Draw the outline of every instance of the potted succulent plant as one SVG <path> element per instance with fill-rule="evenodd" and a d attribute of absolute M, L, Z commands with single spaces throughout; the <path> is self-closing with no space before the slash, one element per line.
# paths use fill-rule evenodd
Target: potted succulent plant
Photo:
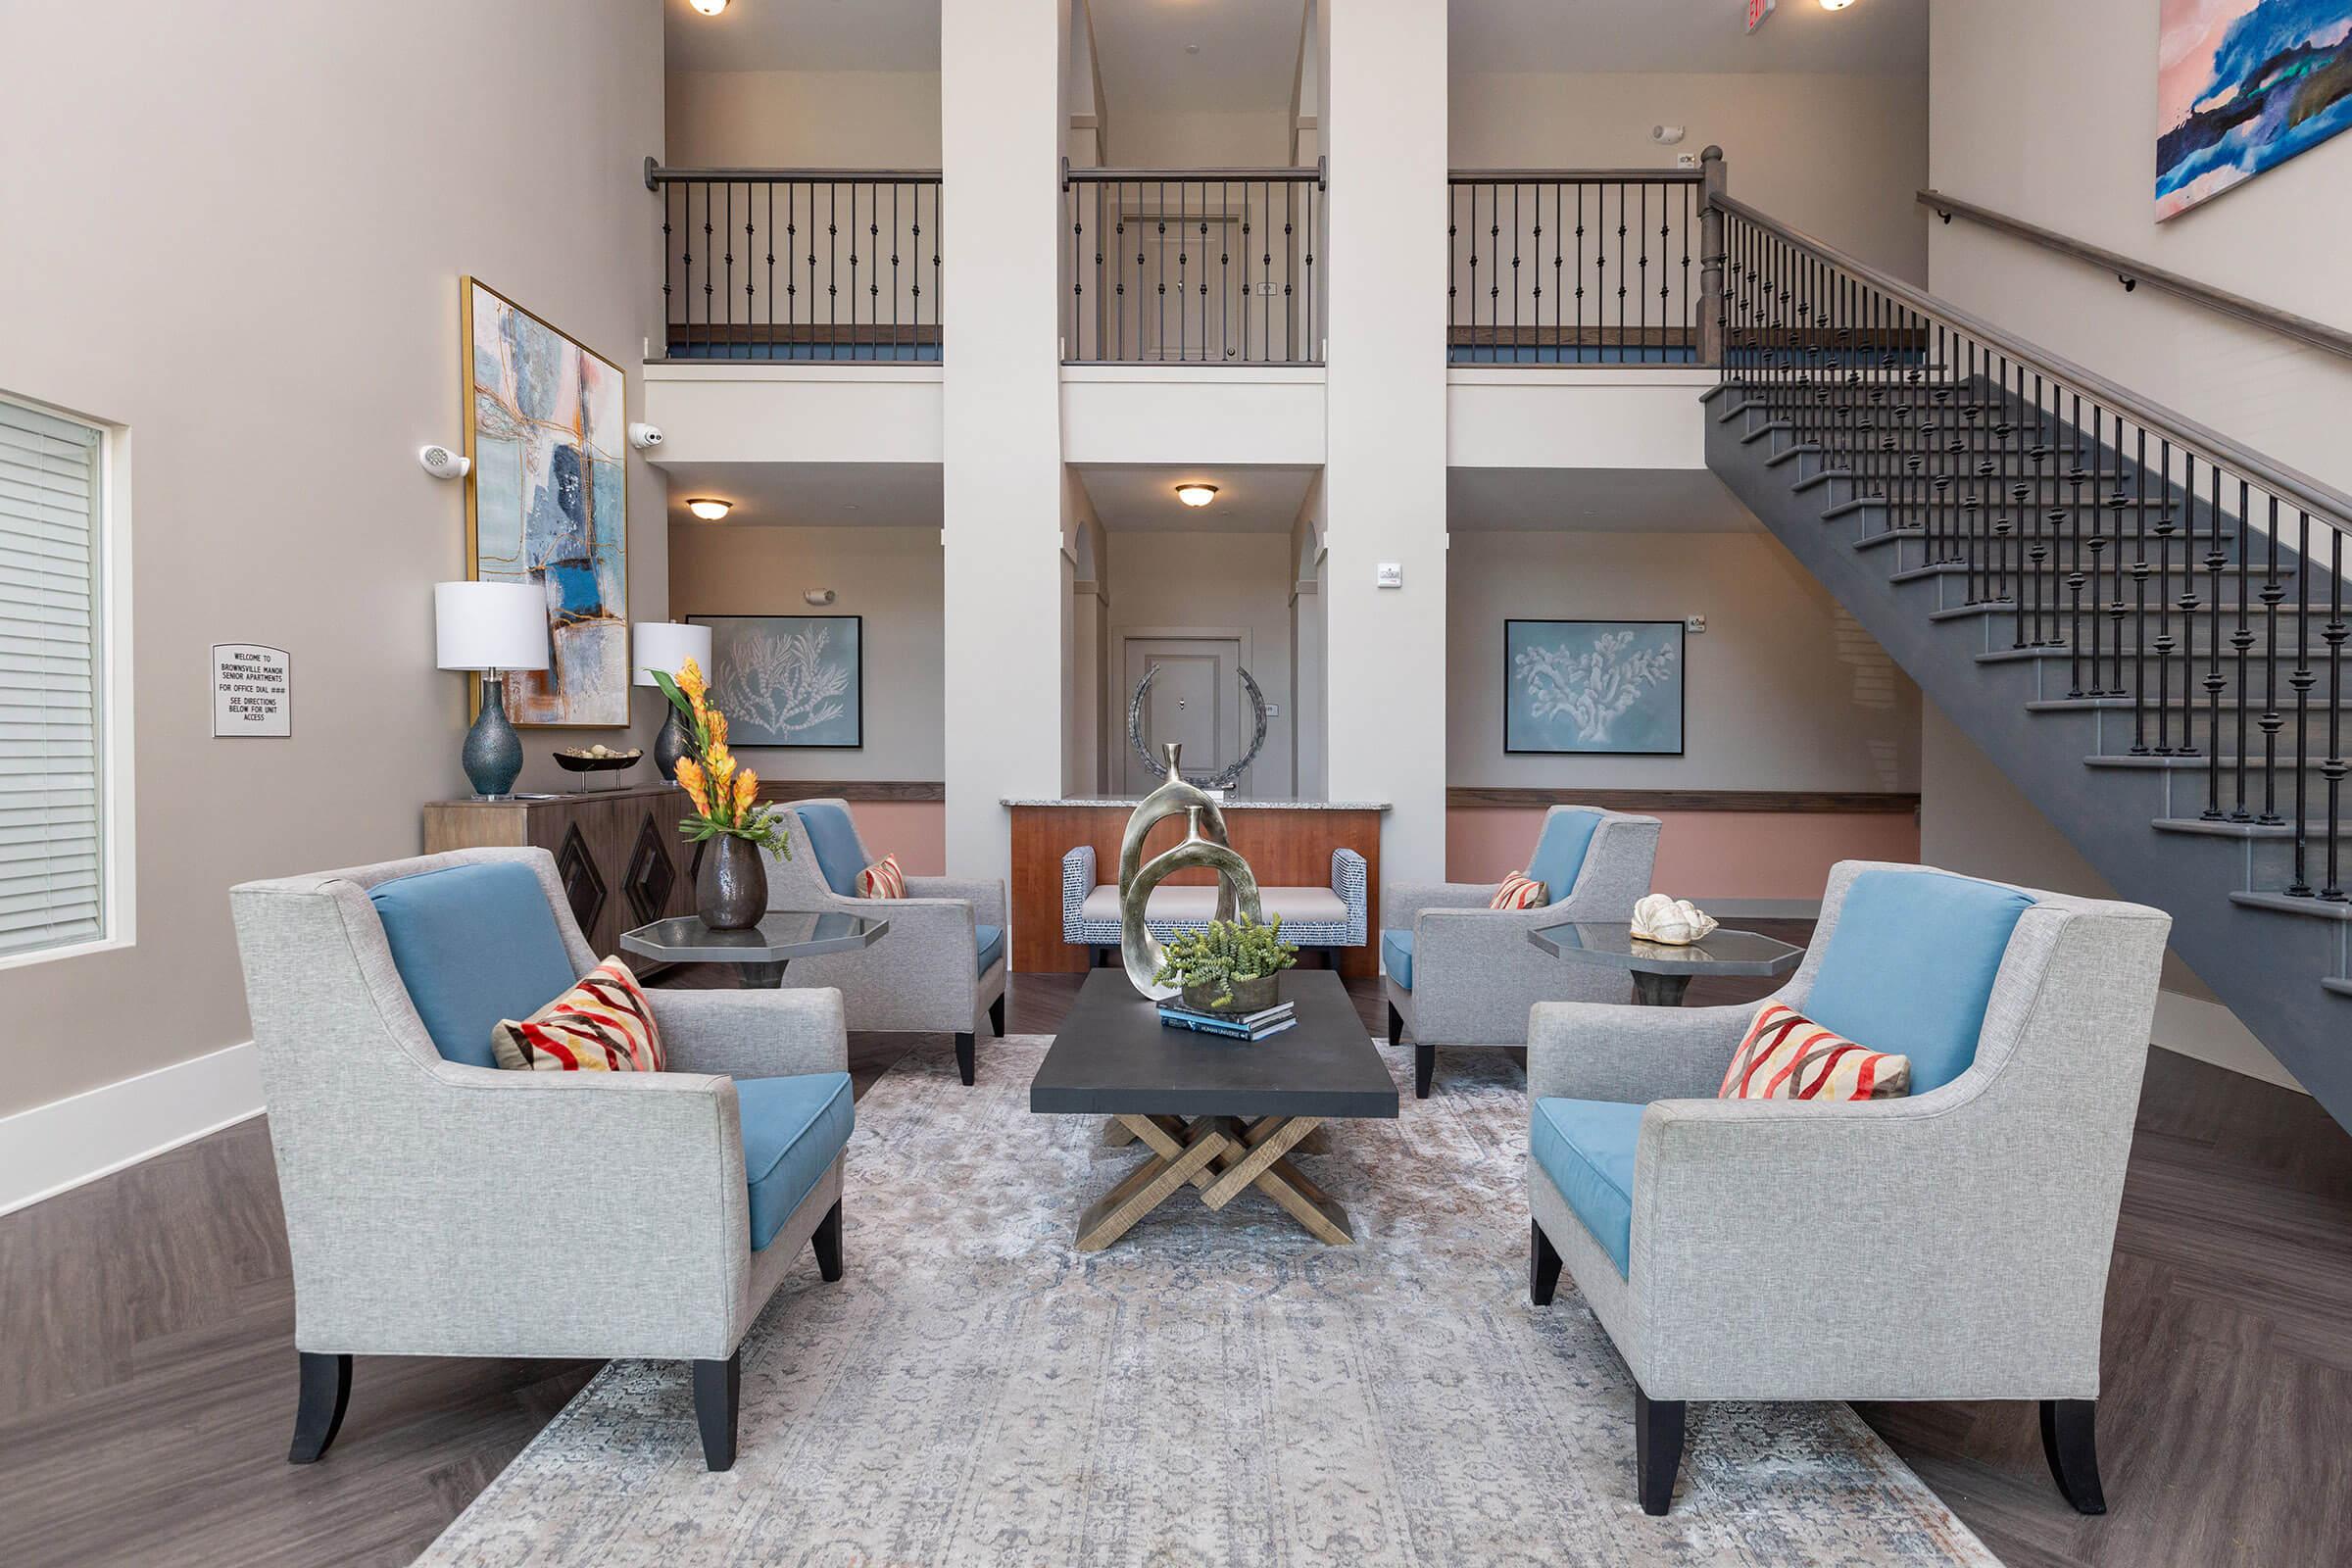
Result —
<path fill-rule="evenodd" d="M 1200 930 L 1180 933 L 1165 946 L 1162 966 L 1154 978 L 1155 984 L 1178 984 L 1184 1005 L 1204 1012 L 1246 1014 L 1260 1011 L 1278 1003 L 1278 972 L 1295 964 L 1298 947 L 1280 939 L 1281 916 L 1264 925 L 1245 915 L 1238 921 L 1213 921 Z"/>
<path fill-rule="evenodd" d="M 709 702 L 706 678 L 691 658 L 675 673 L 653 671 L 657 683 L 678 713 L 688 734 L 687 752 L 677 762 L 676 781 L 687 793 L 692 808 L 681 820 L 680 831 L 696 843 L 706 845 L 696 882 L 698 913 L 706 925 L 717 931 L 755 927 L 766 910 L 767 888 L 762 850 L 790 857 L 789 842 L 778 809 L 759 804 L 757 773 L 740 765 L 728 751 L 726 715 Z"/>

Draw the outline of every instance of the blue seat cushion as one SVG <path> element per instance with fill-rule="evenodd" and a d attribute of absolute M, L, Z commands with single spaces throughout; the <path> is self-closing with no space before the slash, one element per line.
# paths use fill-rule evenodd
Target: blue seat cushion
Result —
<path fill-rule="evenodd" d="M 1628 1275 L 1635 1157 L 1643 1104 L 1560 1099 L 1541 1099 L 1533 1102 L 1529 1152 L 1622 1275 Z"/>
<path fill-rule="evenodd" d="M 2016 890 L 1938 872 L 1874 870 L 1861 873 L 1849 884 L 1802 1012 L 1816 1023 L 1870 1050 L 1909 1056 L 1912 1094 L 1924 1094 L 1952 1081 L 1972 1065 L 1994 979 L 2017 921 L 2034 901 Z"/>
<path fill-rule="evenodd" d="M 1004 931 L 995 925 L 980 924 L 975 927 L 977 954 L 977 974 L 984 976 L 1004 955 Z"/>
<path fill-rule="evenodd" d="M 838 805 L 818 804 L 797 807 L 797 811 L 811 843 L 820 872 L 830 889 L 840 897 L 858 897 L 858 879 L 865 864 L 856 828 L 848 811 Z"/>
<path fill-rule="evenodd" d="M 1549 812 L 1534 856 L 1524 874 L 1544 885 L 1546 904 L 1556 903 L 1570 895 L 1601 817 L 1597 811 L 1583 809 L 1566 809 Z"/>
<path fill-rule="evenodd" d="M 756 1251 L 767 1246 L 847 1144 L 854 1126 L 854 1091 L 848 1073 L 835 1072 L 736 1080 L 749 1203 L 751 1246 Z"/>
<path fill-rule="evenodd" d="M 573 986 L 579 977 L 566 952 L 541 882 L 529 865 L 512 861 L 453 866 L 385 881 L 368 890 L 402 981 L 442 1058 L 479 1067 L 496 1067 L 491 1033 L 502 1019 L 523 1019 Z"/>
<path fill-rule="evenodd" d="M 1387 970 L 1399 986 L 1408 991 L 1412 989 L 1412 973 L 1414 935 L 1411 929 L 1391 929 L 1382 933 L 1382 952 Z"/>

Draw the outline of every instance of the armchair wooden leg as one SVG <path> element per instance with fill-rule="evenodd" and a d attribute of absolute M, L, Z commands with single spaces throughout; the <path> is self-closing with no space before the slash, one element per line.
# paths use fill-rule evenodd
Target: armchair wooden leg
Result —
<path fill-rule="evenodd" d="M 958 1032 L 955 1037 L 956 1061 L 961 1082 L 967 1087 L 975 1084 L 975 1034 L 968 1032 Z"/>
<path fill-rule="evenodd" d="M 1530 1282 L 1530 1300 L 1535 1306 L 1547 1306 L 1552 1302 L 1563 1260 L 1538 1222 L 1531 1220 Z"/>
<path fill-rule="evenodd" d="M 740 1396 L 740 1348 L 724 1360 L 697 1359 L 692 1364 L 692 1383 L 696 1415 L 708 1471 L 716 1472 L 730 1471 L 735 1459 Z"/>
<path fill-rule="evenodd" d="M 1418 1099 L 1429 1099 L 1434 1078 L 1435 1053 L 1434 1043 L 1417 1040 L 1415 1044 L 1415 1092 Z"/>
<path fill-rule="evenodd" d="M 288 1455 L 289 1463 L 310 1464 L 320 1458 L 334 1440 L 347 1407 L 352 1376 L 352 1355 L 298 1351 L 300 1380 L 296 1428 Z"/>
<path fill-rule="evenodd" d="M 837 1200 L 812 1233 L 811 1246 L 823 1281 L 838 1282 L 843 1278 L 842 1236 L 842 1202 Z"/>
<path fill-rule="evenodd" d="M 1001 994 L 990 1005 L 989 1011 L 992 1033 L 997 1038 L 1004 1038 L 1005 1031 L 1005 997 Z"/>
<path fill-rule="evenodd" d="M 1684 1401 L 1652 1401 L 1637 1385 L 1635 1410 L 1638 1491 L 1642 1508 L 1647 1515 L 1664 1516 L 1669 1509 L 1684 1446 L 1686 1407 Z"/>
<path fill-rule="evenodd" d="M 1403 1021 L 1400 1014 L 1392 1002 L 1388 1005 L 1388 1044 L 1393 1048 L 1401 1044 Z"/>
<path fill-rule="evenodd" d="M 2095 1452 L 2095 1399 L 2041 1400 L 2039 1404 L 2040 1435 L 2052 1475 L 2063 1496 L 2080 1514 L 2102 1515 L 2107 1511 Z"/>

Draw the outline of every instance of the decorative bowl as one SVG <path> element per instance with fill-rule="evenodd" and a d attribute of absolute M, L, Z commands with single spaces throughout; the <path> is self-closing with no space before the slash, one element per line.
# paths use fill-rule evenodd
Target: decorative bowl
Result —
<path fill-rule="evenodd" d="M 556 763 L 566 770 L 585 775 L 622 770 L 633 766 L 643 759 L 642 749 L 619 752 L 592 749 L 558 750 L 553 754 Z M 586 787 L 589 781 L 583 777 L 582 788 Z"/>
<path fill-rule="evenodd" d="M 1247 1015 L 1274 1006 L 1279 1001 L 1279 975 L 1267 975 L 1233 981 L 1228 989 L 1215 983 L 1183 986 L 1180 995 L 1183 1004 L 1188 1009 L 1214 1015 Z M 1219 1006 L 1216 1000 L 1229 994 L 1231 999 Z"/>

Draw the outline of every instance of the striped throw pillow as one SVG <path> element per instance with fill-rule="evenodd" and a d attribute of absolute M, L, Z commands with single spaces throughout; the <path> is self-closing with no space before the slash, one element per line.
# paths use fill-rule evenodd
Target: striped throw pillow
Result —
<path fill-rule="evenodd" d="M 859 873 L 858 882 L 859 896 L 866 899 L 902 900 L 906 897 L 904 875 L 894 855 L 888 855 Z"/>
<path fill-rule="evenodd" d="M 1547 903 L 1545 884 L 1529 878 L 1520 871 L 1513 871 L 1503 882 L 1490 903 L 1490 908 L 1514 910 L 1543 906 Z"/>
<path fill-rule="evenodd" d="M 493 1028 L 493 1053 L 500 1067 L 517 1070 L 560 1071 L 662 1071 L 664 1059 L 651 1004 L 628 966 L 609 956 L 574 986 L 524 1020 L 503 1020 Z"/>
<path fill-rule="evenodd" d="M 1909 1092 L 1910 1062 L 1905 1055 L 1877 1053 L 1838 1036 L 1781 1004 L 1768 1002 L 1759 1008 L 1724 1078 L 1718 1098 L 1845 1101 L 1905 1097 Z"/>

